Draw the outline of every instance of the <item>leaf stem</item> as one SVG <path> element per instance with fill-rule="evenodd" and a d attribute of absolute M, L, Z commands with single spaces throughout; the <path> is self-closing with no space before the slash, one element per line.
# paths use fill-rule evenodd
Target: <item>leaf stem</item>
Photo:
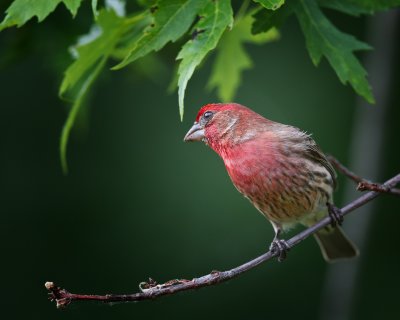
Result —
<path fill-rule="evenodd" d="M 250 0 L 246 0 L 242 2 L 242 4 L 236 14 L 234 18 L 235 24 L 237 20 L 238 21 L 243 18 L 243 17 L 246 13 L 250 3 Z"/>
<path fill-rule="evenodd" d="M 107 56 L 104 56 L 100 61 L 93 72 L 84 83 L 80 89 L 76 99 L 69 113 L 65 124 L 62 131 L 60 139 L 60 158 L 61 162 L 62 170 L 65 175 L 68 173 L 67 152 L 68 138 L 69 140 L 70 133 L 83 102 L 88 90 L 103 68 L 107 60 Z"/>

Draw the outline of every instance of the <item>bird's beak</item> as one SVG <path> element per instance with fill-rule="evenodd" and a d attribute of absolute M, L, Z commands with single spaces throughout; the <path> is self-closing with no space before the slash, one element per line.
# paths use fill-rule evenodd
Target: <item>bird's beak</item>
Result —
<path fill-rule="evenodd" d="M 184 138 L 185 143 L 186 142 L 191 141 L 200 141 L 204 139 L 205 137 L 204 133 L 205 135 L 204 129 L 199 123 L 195 122 L 194 124 L 187 133 Z"/>

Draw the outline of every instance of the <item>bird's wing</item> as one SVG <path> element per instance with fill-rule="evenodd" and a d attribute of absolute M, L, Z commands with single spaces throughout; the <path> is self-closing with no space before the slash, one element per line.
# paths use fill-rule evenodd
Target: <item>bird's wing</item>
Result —
<path fill-rule="evenodd" d="M 333 181 L 333 185 L 335 189 L 337 184 L 336 177 L 336 173 L 333 167 L 324 154 L 312 138 L 308 137 L 307 146 L 306 151 L 308 156 L 314 161 L 321 164 L 322 165 L 327 169 L 331 176 Z"/>

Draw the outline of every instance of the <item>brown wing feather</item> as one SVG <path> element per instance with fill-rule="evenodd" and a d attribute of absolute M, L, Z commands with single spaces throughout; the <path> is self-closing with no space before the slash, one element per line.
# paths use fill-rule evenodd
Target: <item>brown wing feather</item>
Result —
<path fill-rule="evenodd" d="M 337 184 L 336 177 L 336 173 L 333 167 L 324 154 L 312 138 L 307 138 L 308 142 L 306 150 L 310 158 L 317 162 L 321 164 L 327 169 L 330 174 L 332 178 L 334 188 L 336 188 Z"/>

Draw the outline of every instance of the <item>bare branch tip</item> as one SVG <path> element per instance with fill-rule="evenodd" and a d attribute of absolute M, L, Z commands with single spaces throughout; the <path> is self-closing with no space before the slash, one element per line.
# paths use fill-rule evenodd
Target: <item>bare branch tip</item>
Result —
<path fill-rule="evenodd" d="M 46 289 L 51 292 L 49 292 L 49 300 L 57 302 L 56 303 L 56 307 L 60 309 L 63 308 L 67 307 L 71 302 L 71 298 L 67 297 L 70 293 L 64 289 L 60 289 L 62 288 L 56 286 L 53 282 L 46 282 L 45 285 Z"/>
<path fill-rule="evenodd" d="M 52 290 L 55 286 L 53 282 L 47 282 L 46 281 L 45 286 L 47 290 Z"/>

